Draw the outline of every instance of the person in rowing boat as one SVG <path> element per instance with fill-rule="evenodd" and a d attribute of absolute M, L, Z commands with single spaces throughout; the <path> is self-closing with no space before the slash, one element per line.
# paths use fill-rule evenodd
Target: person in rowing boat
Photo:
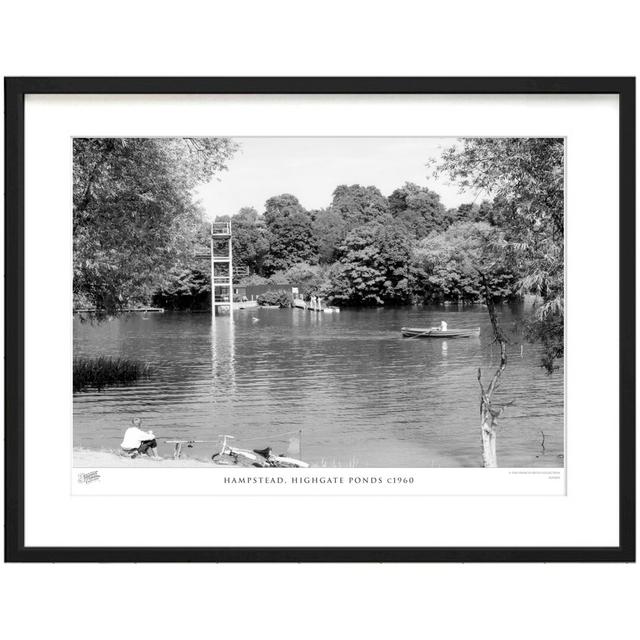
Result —
<path fill-rule="evenodd" d="M 134 458 L 145 453 L 151 457 L 158 459 L 157 446 L 157 442 L 152 431 L 145 432 L 139 428 L 141 424 L 141 419 L 136 417 L 132 419 L 133 426 L 127 429 L 121 444 L 121 448 L 124 454 Z"/>
<path fill-rule="evenodd" d="M 440 323 L 439 331 L 447 331 L 447 324 L 443 319 Z"/>

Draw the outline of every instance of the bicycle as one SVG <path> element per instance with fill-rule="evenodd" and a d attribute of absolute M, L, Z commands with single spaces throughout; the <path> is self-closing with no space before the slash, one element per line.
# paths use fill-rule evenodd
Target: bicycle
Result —
<path fill-rule="evenodd" d="M 218 436 L 223 438 L 221 448 L 218 452 L 213 454 L 211 458 L 216 464 L 225 465 L 245 463 L 249 463 L 255 467 L 308 468 L 309 464 L 291 457 L 273 455 L 271 446 L 261 450 L 255 449 L 251 451 L 244 449 L 233 447 L 226 441 L 235 437 L 227 434 Z"/>

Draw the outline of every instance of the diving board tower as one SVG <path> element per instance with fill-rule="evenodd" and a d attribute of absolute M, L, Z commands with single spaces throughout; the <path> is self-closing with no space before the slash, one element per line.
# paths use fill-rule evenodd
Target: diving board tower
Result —
<path fill-rule="evenodd" d="M 224 222 L 211 222 L 211 290 L 212 314 L 220 313 L 227 309 L 232 313 L 233 305 L 233 276 L 232 243 L 231 224 L 228 220 Z"/>

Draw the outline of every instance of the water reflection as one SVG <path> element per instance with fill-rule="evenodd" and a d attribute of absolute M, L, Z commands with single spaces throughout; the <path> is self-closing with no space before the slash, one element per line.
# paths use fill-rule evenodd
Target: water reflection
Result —
<path fill-rule="evenodd" d="M 233 314 L 223 315 L 211 315 L 211 356 L 213 391 L 214 397 L 220 394 L 228 394 L 235 393 L 236 387 L 235 348 L 235 326 Z"/>
<path fill-rule="evenodd" d="M 399 309 L 344 310 L 339 314 L 322 314 L 299 310 L 247 309 L 213 318 L 208 314 L 149 314 L 148 319 L 133 316 L 95 325 L 74 322 L 74 347 L 76 355 L 124 355 L 151 363 L 153 378 L 129 385 L 74 395 L 74 445 L 92 448 L 116 448 L 131 417 L 138 416 L 159 434 L 205 439 L 227 432 L 268 446 L 269 435 L 303 428 L 305 456 L 311 464 L 330 466 L 476 466 L 480 465 L 477 368 L 489 375 L 499 365 L 499 351 L 492 348 L 491 329 L 485 309 L 454 307 L 411 307 Z M 539 366 L 540 349 L 529 345 L 521 356 L 519 344 L 514 342 L 495 402 L 516 400 L 503 420 L 499 441 L 500 466 L 563 466 L 563 370 L 549 377 Z M 482 327 L 479 338 L 455 340 L 402 339 L 399 330 L 401 326 L 435 326 L 444 316 L 450 327 Z M 506 323 L 517 319 L 519 312 L 505 307 L 500 311 Z M 540 456 L 540 430 L 545 430 L 545 456 Z"/>

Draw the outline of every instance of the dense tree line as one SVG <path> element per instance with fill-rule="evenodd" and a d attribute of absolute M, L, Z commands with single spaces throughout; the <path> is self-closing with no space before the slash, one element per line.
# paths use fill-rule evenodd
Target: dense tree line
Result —
<path fill-rule="evenodd" d="M 460 257 L 480 245 L 500 240 L 500 215 L 489 200 L 448 210 L 434 191 L 408 182 L 386 197 L 376 186 L 340 185 L 333 192 L 332 200 L 325 209 L 307 211 L 293 194 L 282 194 L 269 198 L 261 214 L 253 208 L 244 208 L 232 217 L 218 218 L 232 221 L 234 262 L 249 267 L 251 275 L 242 279 L 241 284 L 290 283 L 302 285 L 307 295 L 319 295 L 341 305 L 372 306 L 448 300 L 475 302 L 481 298 L 480 276 L 473 266 Z M 195 264 L 182 270 L 165 287 L 160 302 L 173 295 L 198 295 L 207 284 L 201 277 L 200 267 Z M 504 266 L 489 277 L 496 294 L 501 300 L 516 296 L 516 275 Z"/>
<path fill-rule="evenodd" d="M 563 356 L 564 242 L 564 149 L 562 139 L 481 139 L 463 139 L 443 153 L 434 171 L 479 194 L 478 201 L 447 210 L 436 191 L 408 182 L 386 195 L 373 185 L 337 185 L 326 208 L 307 211 L 294 194 L 277 194 L 266 201 L 263 212 L 246 206 L 232 216 L 234 264 L 248 267 L 250 274 L 243 283 L 289 282 L 303 286 L 307 295 L 319 295 L 335 304 L 365 306 L 440 301 L 485 302 L 489 290 L 493 301 L 506 300 L 531 292 L 542 301 L 527 327 L 528 335 L 546 346 L 546 366 L 552 370 L 556 358 Z M 196 257 L 209 251 L 208 228 L 192 190 L 225 169 L 237 146 L 229 138 L 115 139 L 74 139 L 73 223 L 74 227 L 74 305 L 113 312 L 126 305 L 151 302 L 174 308 L 206 307 L 210 290 L 208 261 Z"/>

